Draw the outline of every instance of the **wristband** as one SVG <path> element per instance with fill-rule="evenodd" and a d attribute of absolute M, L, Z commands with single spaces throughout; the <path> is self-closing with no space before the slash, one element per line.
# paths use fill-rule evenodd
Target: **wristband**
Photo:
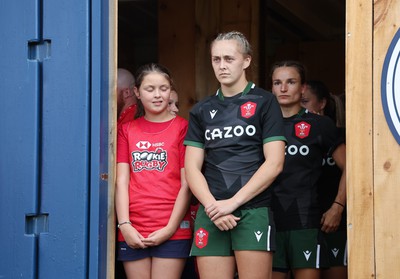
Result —
<path fill-rule="evenodd" d="M 341 203 L 337 201 L 335 201 L 333 202 L 339 205 L 344 208 L 345 206 Z"/>
<path fill-rule="evenodd" d="M 120 228 L 122 225 L 127 224 L 131 224 L 129 225 L 133 224 L 129 221 L 124 221 L 126 222 L 122 222 L 117 225 L 117 228 Z"/>

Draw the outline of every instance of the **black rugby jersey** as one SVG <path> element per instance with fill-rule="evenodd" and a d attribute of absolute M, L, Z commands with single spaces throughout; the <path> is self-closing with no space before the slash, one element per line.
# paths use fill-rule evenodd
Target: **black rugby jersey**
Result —
<path fill-rule="evenodd" d="M 303 108 L 298 114 L 288 118 L 284 118 L 284 123 L 285 135 L 287 142 L 284 167 L 282 172 L 273 183 L 273 196 L 272 207 L 274 214 L 276 226 L 278 231 L 299 229 L 316 228 L 320 227 L 321 212 L 317 198 L 317 182 L 320 176 L 322 168 L 322 162 L 325 155 L 333 152 L 337 142 L 337 130 L 332 120 L 328 117 L 310 113 Z"/>
<path fill-rule="evenodd" d="M 341 169 L 337 166 L 335 162 L 331 156 L 326 156 L 323 161 L 322 172 L 319 180 L 318 181 L 318 198 L 320 205 L 322 213 L 326 212 L 332 205 L 335 200 L 337 194 L 342 173 Z M 346 216 L 346 210 L 344 210 L 342 214 L 341 224 L 340 222 L 339 230 L 345 230 L 346 228 L 347 217 Z M 345 137 L 345 130 L 339 128 L 339 137 L 338 141 L 337 146 L 344 143 Z"/>
<path fill-rule="evenodd" d="M 242 188 L 265 160 L 263 152 L 263 144 L 272 141 L 285 141 L 283 130 L 283 120 L 280 108 L 275 97 L 269 92 L 257 87 L 251 81 L 243 92 L 231 97 L 224 97 L 220 90 L 213 96 L 208 97 L 194 106 L 190 113 L 189 126 L 184 143 L 186 145 L 202 148 L 206 151 L 203 172 L 211 192 L 217 200 L 230 198 Z M 269 188 L 240 208 L 253 208 L 263 206 L 270 206 L 271 195 Z"/>

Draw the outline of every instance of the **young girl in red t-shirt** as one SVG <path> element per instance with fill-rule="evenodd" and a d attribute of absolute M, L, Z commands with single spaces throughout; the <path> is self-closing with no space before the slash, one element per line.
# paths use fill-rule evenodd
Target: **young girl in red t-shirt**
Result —
<path fill-rule="evenodd" d="M 135 120 L 122 125 L 118 132 L 117 159 L 117 180 L 115 198 L 119 232 L 118 237 L 118 260 L 123 261 L 124 268 L 128 278 L 180 278 L 186 259 L 189 255 L 192 234 L 189 207 L 191 196 L 184 174 L 184 158 L 185 150 L 183 142 L 187 129 L 187 121 L 181 117 L 173 115 L 167 110 L 172 82 L 171 76 L 166 68 L 158 64 L 147 64 L 138 69 L 134 90 L 138 100 L 138 108 Z"/>

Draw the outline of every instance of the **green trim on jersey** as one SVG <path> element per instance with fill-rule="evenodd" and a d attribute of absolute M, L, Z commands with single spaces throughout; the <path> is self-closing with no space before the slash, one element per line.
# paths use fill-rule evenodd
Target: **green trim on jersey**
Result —
<path fill-rule="evenodd" d="M 302 109 L 296 114 L 299 116 L 301 116 L 307 112 L 309 111 L 304 108 L 300 108 Z"/>
<path fill-rule="evenodd" d="M 185 140 L 184 143 L 184 145 L 189 146 L 197 147 L 203 149 L 204 149 L 204 144 L 198 142 L 187 140 Z"/>
<path fill-rule="evenodd" d="M 266 138 L 263 140 L 263 144 L 275 141 L 282 141 L 287 142 L 286 138 L 283 136 L 275 136 L 273 137 Z"/>
<path fill-rule="evenodd" d="M 241 96 L 243 96 L 247 95 L 247 93 L 251 90 L 254 85 L 254 83 L 252 82 L 248 82 L 248 83 L 242 93 Z M 222 101 L 224 100 L 224 96 L 222 91 L 220 87 L 217 91 L 217 95 L 220 100 Z"/>

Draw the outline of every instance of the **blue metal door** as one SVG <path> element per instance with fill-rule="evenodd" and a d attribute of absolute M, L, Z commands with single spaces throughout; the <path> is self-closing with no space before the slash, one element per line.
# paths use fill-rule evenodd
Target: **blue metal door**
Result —
<path fill-rule="evenodd" d="M 3 2 L 0 5 L 0 17 L 1 35 L 0 52 L 2 56 L 0 80 L 0 91 L 1 95 L 0 110 L 0 131 L 1 135 L 0 152 L 0 221 L 1 225 L 0 234 L 1 247 L 0 278 L 35 278 L 37 262 L 38 242 L 35 232 L 44 227 L 35 225 L 40 220 L 34 216 L 39 217 L 40 173 L 40 139 L 41 104 L 40 85 L 41 67 L 34 57 L 35 43 L 39 38 L 38 2 L 34 1 L 26 1 L 25 5 L 12 1 Z M 43 223 L 47 223 L 45 215 L 40 218 Z"/>
<path fill-rule="evenodd" d="M 100 179 L 100 173 L 107 173 L 108 165 L 107 147 L 108 143 L 108 74 L 107 56 L 101 57 L 107 50 L 108 36 L 107 24 L 107 1 L 73 0 L 65 1 L 15 0 L 0 2 L 0 52 L 2 57 L 0 71 L 0 181 L 0 278 L 105 278 L 106 254 L 108 193 L 107 182 Z M 95 39 L 99 44 L 93 45 Z"/>

